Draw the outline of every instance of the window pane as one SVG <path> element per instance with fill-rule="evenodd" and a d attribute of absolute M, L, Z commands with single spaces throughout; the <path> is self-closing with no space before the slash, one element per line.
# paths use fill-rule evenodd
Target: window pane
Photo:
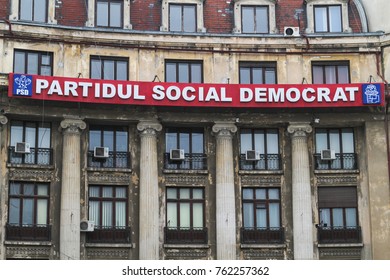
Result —
<path fill-rule="evenodd" d="M 112 227 L 113 226 L 112 215 L 113 215 L 112 210 L 112 202 L 105 201 L 103 202 L 102 203 L 102 226 Z"/>
<path fill-rule="evenodd" d="M 252 68 L 252 72 L 253 76 L 252 84 L 263 84 L 263 69 L 261 68 Z"/>
<path fill-rule="evenodd" d="M 19 218 L 20 210 L 20 199 L 16 198 L 11 198 L 9 201 L 10 205 L 9 206 L 9 223 L 12 224 L 19 224 L 20 222 Z"/>
<path fill-rule="evenodd" d="M 183 82 L 187 83 L 190 82 L 189 77 L 189 67 L 188 63 L 179 63 L 179 80 L 176 82 Z"/>
<path fill-rule="evenodd" d="M 334 66 L 325 66 L 325 83 L 328 84 L 333 84 L 337 83 L 336 72 L 336 67 Z"/>
<path fill-rule="evenodd" d="M 94 130 L 90 130 L 89 133 L 89 142 L 90 150 L 93 150 L 95 146 L 96 147 L 102 146 L 101 139 L 101 131 Z"/>
<path fill-rule="evenodd" d="M 269 189 L 268 192 L 269 199 L 277 199 L 281 198 L 279 196 L 279 190 L 277 189 Z"/>
<path fill-rule="evenodd" d="M 18 183 L 11 183 L 10 186 L 10 195 L 17 195 L 21 193 L 21 185 Z"/>
<path fill-rule="evenodd" d="M 27 56 L 27 73 L 30 74 L 39 74 L 38 71 L 38 54 L 36 53 L 28 53 Z"/>
<path fill-rule="evenodd" d="M 245 153 L 245 151 L 254 149 L 252 147 L 252 135 L 251 130 L 243 129 L 242 128 L 240 136 L 241 148 L 241 153 Z"/>
<path fill-rule="evenodd" d="M 36 138 L 35 140 L 36 134 L 36 124 L 34 123 L 27 123 L 25 127 L 25 141 L 30 144 L 30 147 L 36 147 L 36 142 L 35 144 Z"/>
<path fill-rule="evenodd" d="M 100 226 L 100 206 L 99 208 L 100 203 L 96 201 L 89 201 L 89 220 L 94 221 L 95 225 Z"/>
<path fill-rule="evenodd" d="M 349 227 L 356 227 L 357 225 L 357 219 L 356 208 L 347 208 L 345 209 L 346 213 L 346 226 Z"/>
<path fill-rule="evenodd" d="M 110 3 L 110 27 L 121 27 L 122 13 L 122 3 Z"/>
<path fill-rule="evenodd" d="M 323 225 L 321 226 L 327 227 L 331 226 L 330 215 L 330 209 L 326 208 L 322 209 L 320 209 L 320 223 Z"/>
<path fill-rule="evenodd" d="M 181 133 L 179 134 L 180 140 L 179 138 L 180 145 L 179 149 L 184 149 L 185 153 L 189 153 L 190 151 L 190 137 L 189 133 Z"/>
<path fill-rule="evenodd" d="M 98 197 L 100 196 L 99 193 L 100 188 L 98 187 L 91 187 L 90 185 L 89 190 L 89 197 Z"/>
<path fill-rule="evenodd" d="M 34 21 L 43 22 L 47 21 L 46 20 L 46 9 L 47 5 L 46 4 L 46 0 L 34 0 Z"/>
<path fill-rule="evenodd" d="M 255 133 L 254 138 L 255 136 L 255 142 L 254 149 L 258 151 L 262 154 L 265 154 L 265 141 L 264 136 L 265 138 L 264 131 L 260 130 L 256 130 Z"/>
<path fill-rule="evenodd" d="M 179 188 L 180 195 L 180 199 L 189 199 L 190 197 L 190 189 L 186 188 L 181 188 L 180 190 Z"/>
<path fill-rule="evenodd" d="M 190 204 L 188 203 L 180 203 L 180 228 L 189 228 L 190 226 Z"/>
<path fill-rule="evenodd" d="M 265 7 L 257 7 L 256 10 L 256 32 L 259 33 L 268 33 L 268 9 Z"/>
<path fill-rule="evenodd" d="M 22 224 L 25 225 L 33 225 L 34 208 L 33 207 L 33 199 L 23 199 L 23 203 Z"/>
<path fill-rule="evenodd" d="M 265 71 L 265 84 L 276 84 L 276 78 L 275 69 L 271 68 L 266 68 Z"/>
<path fill-rule="evenodd" d="M 104 146 L 109 148 L 111 152 L 114 148 L 114 133 L 113 131 L 109 131 L 105 130 L 107 131 L 103 131 L 103 142 Z"/>
<path fill-rule="evenodd" d="M 117 73 L 116 80 L 127 80 L 128 78 L 128 73 L 127 75 L 128 69 L 128 63 L 125 61 L 117 61 Z"/>
<path fill-rule="evenodd" d="M 128 135 L 126 131 L 117 131 L 116 134 L 116 151 L 127 152 L 128 150 Z"/>
<path fill-rule="evenodd" d="M 267 228 L 267 222 L 266 209 L 261 205 L 256 205 L 256 227 L 259 228 Z"/>
<path fill-rule="evenodd" d="M 48 200 L 46 199 L 38 199 L 37 204 L 37 225 L 46 225 L 47 223 L 48 205 Z"/>
<path fill-rule="evenodd" d="M 102 2 L 97 2 L 96 20 L 98 26 L 108 26 L 108 3 Z"/>
<path fill-rule="evenodd" d="M 256 189 L 255 191 L 256 195 L 256 199 L 266 199 L 266 189 L 260 188 L 262 189 Z"/>
<path fill-rule="evenodd" d="M 250 68 L 240 67 L 240 84 L 249 84 L 251 83 L 250 74 Z"/>
<path fill-rule="evenodd" d="M 329 133 L 330 149 L 335 150 L 336 153 L 340 153 L 340 135 L 338 130 L 330 130 Z"/>
<path fill-rule="evenodd" d="M 172 31 L 182 31 L 181 28 L 181 22 L 182 18 L 181 13 L 181 6 L 179 5 L 170 5 L 169 8 L 169 30 Z"/>
<path fill-rule="evenodd" d="M 116 189 L 115 187 L 116 197 L 119 198 L 126 198 L 126 188 L 122 187 L 117 187 Z"/>
<path fill-rule="evenodd" d="M 315 18 L 315 31 L 318 32 L 326 32 L 328 31 L 327 24 L 327 8 L 325 7 L 316 7 L 314 8 Z"/>
<path fill-rule="evenodd" d="M 177 227 L 177 204 L 175 203 L 167 203 L 167 226 L 170 227 Z"/>
<path fill-rule="evenodd" d="M 320 129 L 316 130 L 315 138 L 316 140 L 316 153 L 320 153 L 322 149 L 323 150 L 328 148 L 327 141 L 327 135 L 326 130 L 321 130 Z"/>
<path fill-rule="evenodd" d="M 37 195 L 47 196 L 48 194 L 48 186 L 43 184 L 37 184 Z"/>
<path fill-rule="evenodd" d="M 193 199 L 203 199 L 203 189 L 193 189 Z"/>
<path fill-rule="evenodd" d="M 50 148 L 50 126 L 47 124 L 40 125 L 41 125 L 38 129 L 38 145 L 36 145 L 40 148 Z"/>
<path fill-rule="evenodd" d="M 114 61 L 112 60 L 104 60 L 103 63 L 103 70 L 104 76 L 103 78 L 107 80 L 113 80 L 115 79 L 114 66 Z"/>
<path fill-rule="evenodd" d="M 101 68 L 101 64 L 102 65 L 100 60 L 92 59 L 91 61 L 91 65 L 90 74 L 92 79 L 98 79 L 102 78 Z"/>
<path fill-rule="evenodd" d="M 34 185 L 29 183 L 25 183 L 23 187 L 23 192 L 25 196 L 33 196 L 34 194 Z"/>
<path fill-rule="evenodd" d="M 201 83 L 202 81 L 202 65 L 198 63 L 194 63 L 192 64 L 191 65 L 191 83 Z"/>
<path fill-rule="evenodd" d="M 342 31 L 341 14 L 341 6 L 330 6 L 329 8 L 329 12 L 330 30 L 328 31 L 333 32 L 340 32 Z"/>
<path fill-rule="evenodd" d="M 252 7 L 242 7 L 242 32 L 245 33 L 254 33 L 255 31 L 254 18 L 254 8 Z"/>
<path fill-rule="evenodd" d="M 18 121 L 14 121 L 11 125 L 11 146 L 15 146 L 16 144 L 16 142 L 23 142 L 23 123 Z"/>
<path fill-rule="evenodd" d="M 196 6 L 192 5 L 190 6 L 183 6 L 183 26 L 184 32 L 196 32 Z"/>
<path fill-rule="evenodd" d="M 254 226 L 254 215 L 253 203 L 243 203 L 243 222 L 244 228 L 253 228 Z"/>
<path fill-rule="evenodd" d="M 193 227 L 196 228 L 203 228 L 203 204 L 201 203 L 194 203 L 193 206 Z"/>
<path fill-rule="evenodd" d="M 192 153 L 202 153 L 204 152 L 203 145 L 203 133 L 192 133 Z"/>
<path fill-rule="evenodd" d="M 323 73 L 323 67 L 319 66 L 314 66 L 312 67 L 313 73 L 313 83 L 316 84 L 324 84 Z"/>
<path fill-rule="evenodd" d="M 170 199 L 177 199 L 177 189 L 173 188 L 168 188 L 167 191 L 167 198 Z"/>
<path fill-rule="evenodd" d="M 115 206 L 116 206 L 115 212 L 116 210 L 115 222 L 115 226 L 118 227 L 125 227 L 126 225 L 126 202 L 116 202 Z"/>
<path fill-rule="evenodd" d="M 342 134 L 342 145 L 343 153 L 354 153 L 354 138 L 352 129 L 343 129 Z"/>
<path fill-rule="evenodd" d="M 349 83 L 349 67 L 347 66 L 338 66 L 338 83 L 342 84 L 343 83 Z"/>
<path fill-rule="evenodd" d="M 32 1 L 34 0 L 21 0 L 20 3 L 20 19 L 25 20 L 33 21 L 32 20 L 32 13 L 33 5 Z"/>
<path fill-rule="evenodd" d="M 243 194 L 243 199 L 253 199 L 253 189 L 249 189 L 245 188 L 242 190 Z"/>
<path fill-rule="evenodd" d="M 332 209 L 333 227 L 343 227 L 343 212 L 342 208 L 336 208 Z"/>
<path fill-rule="evenodd" d="M 268 225 L 272 228 L 279 228 L 280 226 L 280 207 L 279 203 L 270 203 L 269 206 L 269 213 L 270 225 Z"/>
<path fill-rule="evenodd" d="M 278 154 L 279 152 L 278 134 L 275 132 L 268 132 L 267 135 L 267 153 L 270 154 Z"/>
<path fill-rule="evenodd" d="M 103 187 L 102 190 L 102 197 L 113 197 L 113 187 Z"/>
<path fill-rule="evenodd" d="M 25 73 L 26 69 L 25 60 L 25 53 L 21 52 L 15 51 L 14 56 L 14 72 L 17 73 Z"/>
<path fill-rule="evenodd" d="M 176 68 L 176 64 L 174 63 L 166 63 L 166 82 L 176 82 L 177 77 Z"/>

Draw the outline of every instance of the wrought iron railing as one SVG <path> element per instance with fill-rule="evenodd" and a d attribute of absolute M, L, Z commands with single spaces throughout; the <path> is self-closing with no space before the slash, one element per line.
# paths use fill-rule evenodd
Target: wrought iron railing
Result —
<path fill-rule="evenodd" d="M 108 156 L 107 158 L 100 158 L 94 157 L 94 151 L 88 151 L 88 167 L 103 168 L 130 168 L 130 153 L 128 152 L 117 152 L 109 151 Z"/>
<path fill-rule="evenodd" d="M 240 154 L 240 170 L 281 170 L 281 155 L 279 154 L 260 154 L 260 159 L 258 160 L 246 160 L 246 155 L 244 154 Z"/>
<path fill-rule="evenodd" d="M 164 169 L 173 170 L 206 170 L 207 168 L 207 158 L 206 154 L 200 153 L 185 153 L 184 158 L 183 160 L 171 160 L 170 157 L 170 153 L 165 153 L 164 156 Z"/>
<path fill-rule="evenodd" d="M 6 224 L 6 240 L 15 241 L 51 241 L 51 225 L 28 225 L 10 224 Z"/>
<path fill-rule="evenodd" d="M 274 228 L 241 228 L 241 243 L 246 244 L 280 244 L 284 243 L 285 239 L 284 228 L 282 227 L 276 227 Z"/>
<path fill-rule="evenodd" d="M 87 232 L 86 237 L 86 241 L 89 243 L 131 243 L 131 232 L 130 227 L 114 227 L 96 226 L 95 224 L 93 232 Z"/>
<path fill-rule="evenodd" d="M 208 242 L 208 229 L 206 228 L 179 228 L 165 227 L 164 229 L 164 233 L 165 243 L 168 244 L 207 244 Z"/>
<path fill-rule="evenodd" d="M 319 227 L 317 228 L 318 238 L 318 242 L 323 244 L 324 243 L 328 244 L 337 243 L 360 243 L 362 239 L 361 238 L 361 227 L 357 226 L 358 227 Z"/>
<path fill-rule="evenodd" d="M 335 159 L 331 160 L 322 160 L 321 158 L 321 154 L 314 154 L 315 164 L 315 169 L 318 170 L 356 170 L 358 169 L 357 160 L 357 154 L 355 153 L 336 153 L 335 155 Z"/>
<path fill-rule="evenodd" d="M 24 164 L 45 165 L 52 165 L 53 149 L 49 148 L 30 148 L 30 152 L 28 153 L 19 153 L 15 152 L 15 148 L 14 146 L 10 146 L 8 150 L 9 152 L 9 157 L 8 162 L 12 164 Z"/>

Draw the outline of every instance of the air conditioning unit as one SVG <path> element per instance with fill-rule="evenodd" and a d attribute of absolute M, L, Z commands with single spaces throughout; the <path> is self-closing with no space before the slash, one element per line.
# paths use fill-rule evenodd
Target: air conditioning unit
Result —
<path fill-rule="evenodd" d="M 184 160 L 185 158 L 184 149 L 171 149 L 170 152 L 170 159 L 173 160 Z"/>
<path fill-rule="evenodd" d="M 109 156 L 109 148 L 107 147 L 94 147 L 94 157 L 97 158 L 108 158 Z"/>
<path fill-rule="evenodd" d="M 81 221 L 80 224 L 80 231 L 83 232 L 90 232 L 94 231 L 94 221 Z"/>
<path fill-rule="evenodd" d="M 249 161 L 255 161 L 260 160 L 260 152 L 255 150 L 247 150 L 245 154 L 246 160 Z"/>
<path fill-rule="evenodd" d="M 284 27 L 284 36 L 295 37 L 300 36 L 300 32 L 299 27 L 295 27 L 288 26 Z"/>
<path fill-rule="evenodd" d="M 26 142 L 17 142 L 15 146 L 15 152 L 18 153 L 30 153 L 30 144 Z"/>
<path fill-rule="evenodd" d="M 335 152 L 334 150 L 326 149 L 325 150 L 321 150 L 321 160 L 332 160 L 336 159 Z"/>

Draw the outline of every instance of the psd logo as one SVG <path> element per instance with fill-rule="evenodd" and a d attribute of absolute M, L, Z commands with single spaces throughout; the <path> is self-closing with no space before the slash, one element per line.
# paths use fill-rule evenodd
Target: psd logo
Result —
<path fill-rule="evenodd" d="M 381 89 L 379 84 L 365 84 L 362 86 L 363 98 L 363 104 L 367 105 L 376 104 L 381 104 Z"/>
<path fill-rule="evenodd" d="M 11 93 L 15 96 L 32 96 L 33 91 L 32 90 L 32 76 L 30 75 L 16 74 L 13 77 L 14 81 L 13 82 L 13 93 Z"/>

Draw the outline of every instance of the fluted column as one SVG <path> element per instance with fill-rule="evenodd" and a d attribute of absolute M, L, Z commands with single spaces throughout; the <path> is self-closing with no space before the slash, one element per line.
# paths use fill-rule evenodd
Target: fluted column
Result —
<path fill-rule="evenodd" d="M 235 201 L 234 178 L 233 153 L 233 144 L 232 142 L 233 134 L 238 130 L 234 123 L 226 122 L 216 122 L 212 129 L 212 130 L 216 137 L 216 235 L 217 259 L 222 260 L 232 260 L 236 259 L 236 222 Z"/>
<path fill-rule="evenodd" d="M 141 142 L 140 161 L 140 215 L 139 219 L 140 223 L 139 252 L 139 258 L 142 260 L 155 260 L 159 259 L 159 209 L 158 174 L 157 151 L 157 133 L 162 130 L 162 125 L 156 121 L 142 121 L 136 126 L 140 133 Z"/>
<path fill-rule="evenodd" d="M 0 260 L 6 259 L 5 258 L 5 250 L 4 246 L 5 232 L 4 234 L 5 225 L 7 218 L 5 214 L 6 212 L 4 208 L 5 206 L 5 185 L 4 168 L 6 164 L 6 156 L 5 156 L 1 156 L 0 167 L 0 222 L 0 226 L 4 233 L 0 235 Z M 6 143 L 6 141 L 3 141 L 2 137 L 3 137 L 2 131 L 4 126 L 8 121 L 7 117 L 0 115 L 0 153 L 1 155 L 5 155 L 5 151 L 3 150 L 2 149 L 2 143 Z"/>
<path fill-rule="evenodd" d="M 80 139 L 81 131 L 86 128 L 86 123 L 79 119 L 69 119 L 62 120 L 60 127 L 63 133 L 63 144 L 62 167 L 61 205 L 60 222 L 60 259 L 67 260 L 76 260 L 80 259 L 80 183 Z"/>
<path fill-rule="evenodd" d="M 312 132 L 312 127 L 307 123 L 290 123 L 287 131 L 291 134 L 292 148 L 292 182 L 293 226 L 294 259 L 303 260 L 313 259 L 313 223 L 311 199 L 310 173 L 309 162 L 309 154 L 307 140 L 307 134 Z"/>

